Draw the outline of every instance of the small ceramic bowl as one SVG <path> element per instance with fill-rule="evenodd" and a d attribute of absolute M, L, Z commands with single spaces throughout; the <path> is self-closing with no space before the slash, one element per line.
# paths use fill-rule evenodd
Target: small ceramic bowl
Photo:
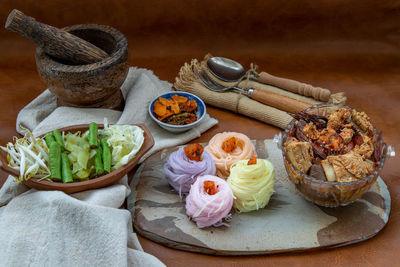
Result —
<path fill-rule="evenodd" d="M 206 113 L 206 107 L 203 101 L 197 96 L 193 94 L 185 92 L 176 91 L 172 91 L 160 95 L 153 99 L 150 104 L 148 110 L 151 117 L 159 126 L 171 132 L 178 133 L 187 131 L 191 129 L 197 125 L 204 117 Z M 154 105 L 156 101 L 157 101 L 159 97 L 170 99 L 175 94 L 179 96 L 187 97 L 190 100 L 196 100 L 198 107 L 197 114 L 197 120 L 192 123 L 184 125 L 174 125 L 163 122 L 157 119 L 154 113 Z"/>
<path fill-rule="evenodd" d="M 41 190 L 58 190 L 69 194 L 82 191 L 104 187 L 113 184 L 119 180 L 136 166 L 141 158 L 154 144 L 154 139 L 146 126 L 142 124 L 135 124 L 144 130 L 144 141 L 142 146 L 135 156 L 126 164 L 108 174 L 85 181 L 69 183 L 65 183 L 42 180 L 38 178 L 31 178 L 28 180 L 21 182 L 29 187 Z M 0 150 L 0 168 L 11 175 L 19 177 L 19 171 L 8 166 L 7 155 L 6 151 Z M 74 133 L 79 131 L 84 132 L 89 129 L 89 124 L 82 125 L 71 126 L 59 129 L 61 131 Z M 101 123 L 98 126 L 100 130 L 104 127 Z"/>
<path fill-rule="evenodd" d="M 377 164 L 376 170 L 368 176 L 353 182 L 334 182 L 318 180 L 302 172 L 293 165 L 286 154 L 284 149 L 284 145 L 288 138 L 291 138 L 290 134 L 297 120 L 293 119 L 286 128 L 282 136 L 280 135 L 276 136 L 275 139 L 282 151 L 284 165 L 286 169 L 288 176 L 302 196 L 309 201 L 321 206 L 330 207 L 346 206 L 352 203 L 361 197 L 364 193 L 368 191 L 372 184 L 377 180 L 387 158 L 394 156 L 394 150 L 392 146 L 386 144 L 381 140 L 382 144 L 383 154 L 382 158 Z M 353 109 L 347 106 L 331 104 L 322 104 L 318 105 L 315 105 L 305 110 L 307 113 L 326 116 L 339 108 Z M 373 129 L 375 134 L 379 133 L 373 124 Z"/>

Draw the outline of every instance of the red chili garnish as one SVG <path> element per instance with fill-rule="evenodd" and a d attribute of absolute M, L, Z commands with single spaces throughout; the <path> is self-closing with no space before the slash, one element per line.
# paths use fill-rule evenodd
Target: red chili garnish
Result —
<path fill-rule="evenodd" d="M 185 147 L 184 146 L 184 151 L 187 157 L 191 160 L 197 161 L 201 161 L 202 160 L 201 156 L 204 150 L 204 148 L 199 144 L 191 144 L 193 145 L 189 145 Z"/>
<path fill-rule="evenodd" d="M 251 157 L 248 161 L 247 165 L 253 165 L 257 164 L 257 157 L 253 156 L 251 156 Z"/>
<path fill-rule="evenodd" d="M 207 194 L 212 195 L 216 194 L 217 192 L 215 185 L 215 182 L 213 181 L 204 181 L 204 190 Z"/>
<path fill-rule="evenodd" d="M 225 152 L 229 153 L 234 151 L 236 149 L 237 145 L 237 141 L 235 137 L 232 137 L 226 140 L 222 143 L 222 148 Z"/>

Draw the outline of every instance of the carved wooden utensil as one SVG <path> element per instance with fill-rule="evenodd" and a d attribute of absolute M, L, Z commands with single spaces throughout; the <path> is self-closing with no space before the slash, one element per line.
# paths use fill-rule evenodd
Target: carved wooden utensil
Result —
<path fill-rule="evenodd" d="M 106 52 L 94 45 L 76 36 L 58 28 L 36 21 L 34 18 L 27 16 L 19 10 L 14 9 L 9 15 L 5 24 L 5 28 L 9 30 L 20 34 L 33 42 L 48 54 L 57 58 L 76 64 L 85 64 L 97 62 L 109 56 Z"/>
<path fill-rule="evenodd" d="M 259 82 L 277 87 L 298 94 L 306 96 L 310 96 L 317 100 L 320 100 L 325 102 L 329 101 L 331 93 L 330 90 L 318 87 L 315 87 L 308 84 L 285 78 L 277 77 L 272 75 L 265 72 L 258 73 L 260 74 L 251 73 L 249 77 Z M 231 59 L 222 57 L 213 57 L 207 60 L 207 64 L 208 68 L 213 75 L 219 79 L 223 81 L 230 82 L 237 82 L 245 76 L 246 72 L 241 64 Z"/>

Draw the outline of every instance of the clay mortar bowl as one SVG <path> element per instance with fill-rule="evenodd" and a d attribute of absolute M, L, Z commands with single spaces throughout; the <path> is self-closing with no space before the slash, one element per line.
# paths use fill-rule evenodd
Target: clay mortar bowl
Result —
<path fill-rule="evenodd" d="M 57 96 L 57 104 L 61 106 L 109 108 L 122 110 L 124 102 L 120 87 L 123 83 L 128 73 L 128 66 L 127 62 L 128 54 L 128 43 L 126 37 L 119 31 L 109 26 L 94 24 L 79 24 L 62 28 L 65 30 L 91 43 L 104 50 L 110 56 L 100 61 L 92 64 L 78 65 L 52 57 L 47 54 L 41 49 L 37 47 L 36 54 L 36 62 L 39 74 L 49 90 Z"/>

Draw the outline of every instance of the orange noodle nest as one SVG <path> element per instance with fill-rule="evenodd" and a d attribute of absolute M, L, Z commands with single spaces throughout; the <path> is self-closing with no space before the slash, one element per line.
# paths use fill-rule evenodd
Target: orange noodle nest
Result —
<path fill-rule="evenodd" d="M 205 148 L 206 151 L 210 153 L 213 158 L 216 165 L 217 171 L 217 176 L 222 178 L 226 178 L 229 176 L 230 170 L 231 165 L 239 160 L 250 159 L 252 156 L 257 157 L 254 145 L 251 142 L 249 138 L 245 135 L 241 133 L 233 132 L 224 132 L 217 134 L 210 140 L 208 145 Z"/>

